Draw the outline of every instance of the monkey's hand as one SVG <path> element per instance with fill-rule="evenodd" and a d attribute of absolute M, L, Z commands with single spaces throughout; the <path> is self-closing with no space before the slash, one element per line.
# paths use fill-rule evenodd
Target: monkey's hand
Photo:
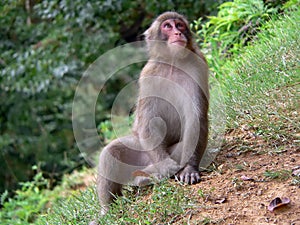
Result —
<path fill-rule="evenodd" d="M 183 182 L 189 184 L 195 184 L 200 182 L 201 181 L 200 174 L 198 168 L 196 168 L 190 165 L 186 165 L 182 170 L 177 173 L 175 177 L 178 181 Z"/>

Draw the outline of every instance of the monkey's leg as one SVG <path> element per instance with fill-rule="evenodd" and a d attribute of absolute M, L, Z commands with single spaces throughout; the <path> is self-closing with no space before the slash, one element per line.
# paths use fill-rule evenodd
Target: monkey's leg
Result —
<path fill-rule="evenodd" d="M 153 150 L 148 152 L 147 153 L 147 154 L 151 160 L 151 164 L 149 165 L 144 169 L 140 171 L 135 171 L 134 173 L 136 177 L 134 181 L 135 184 L 139 186 L 144 186 L 149 184 L 154 180 L 152 179 L 160 180 L 164 178 L 171 177 L 171 176 L 176 174 L 182 167 L 173 159 L 172 159 L 168 153 L 168 148 L 157 148 Z"/>
<path fill-rule="evenodd" d="M 118 166 L 113 164 L 118 164 L 116 160 L 120 160 L 119 154 L 121 145 L 118 141 L 114 141 L 103 149 L 99 157 L 98 171 L 97 184 L 97 192 L 101 208 L 101 215 L 105 215 L 109 208 L 109 205 L 117 195 L 121 195 L 122 184 L 112 181 L 113 180 L 118 180 L 116 174 L 118 174 Z"/>
<path fill-rule="evenodd" d="M 109 206 L 115 198 L 116 197 L 121 195 L 122 186 L 123 185 L 109 180 L 101 176 L 98 176 L 97 181 L 97 191 L 100 204 L 101 208 L 100 214 L 103 215 L 105 215 L 109 209 Z"/>
<path fill-rule="evenodd" d="M 138 168 L 144 169 L 143 168 L 148 165 L 149 161 L 144 152 L 140 151 L 141 147 L 138 142 L 136 138 L 132 136 L 126 136 L 113 141 L 107 146 L 103 149 L 100 155 L 99 160 L 98 170 L 97 187 L 97 191 L 101 207 L 102 207 L 101 214 L 105 214 L 107 211 L 111 202 L 113 201 L 116 196 L 121 195 L 121 192 L 123 184 L 127 184 L 129 181 L 133 179 L 132 174 Z"/>
<path fill-rule="evenodd" d="M 173 175 L 179 171 L 182 167 L 178 162 L 171 158 L 168 149 L 168 147 L 165 140 L 164 140 L 167 133 L 167 127 L 166 123 L 162 118 L 157 116 L 155 112 L 159 110 L 159 105 L 157 101 L 155 101 L 155 105 L 148 103 L 152 106 L 153 105 L 152 109 L 147 113 L 143 114 L 144 120 L 149 122 L 142 123 L 138 128 L 138 137 L 143 150 L 148 156 L 151 162 L 151 164 L 141 171 L 143 173 L 155 178 L 160 179 L 165 177 L 169 177 Z M 143 183 L 143 179 L 142 181 L 137 183 Z"/>

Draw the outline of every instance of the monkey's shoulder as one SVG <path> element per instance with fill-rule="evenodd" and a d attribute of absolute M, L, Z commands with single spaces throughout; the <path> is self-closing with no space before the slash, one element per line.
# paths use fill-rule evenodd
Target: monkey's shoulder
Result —
<path fill-rule="evenodd" d="M 159 62 L 154 60 L 152 61 L 149 60 L 142 70 L 141 72 L 141 76 L 145 77 L 146 76 L 150 76 L 165 75 L 168 70 L 170 70 L 171 66 L 167 63 Z"/>
<path fill-rule="evenodd" d="M 149 61 L 144 67 L 141 72 L 141 76 L 143 77 L 150 76 L 160 76 L 166 78 L 170 77 L 170 78 L 186 76 L 190 76 L 192 74 L 191 73 L 196 76 L 200 76 L 202 72 L 200 68 L 197 66 L 191 66 L 191 64 L 187 64 L 185 65 L 181 63 L 175 63 L 162 61 L 156 62 L 158 61 Z"/>

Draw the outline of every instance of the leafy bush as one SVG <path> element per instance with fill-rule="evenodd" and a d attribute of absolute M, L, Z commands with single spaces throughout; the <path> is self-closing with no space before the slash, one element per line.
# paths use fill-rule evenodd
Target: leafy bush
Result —
<path fill-rule="evenodd" d="M 220 5 L 217 16 L 208 16 L 208 21 L 204 23 L 202 18 L 200 18 L 191 25 L 196 31 L 198 41 L 206 55 L 213 72 L 215 72 L 217 76 L 222 76 L 220 69 L 225 59 L 233 54 L 238 54 L 242 46 L 245 46 L 248 42 L 253 40 L 263 24 L 273 16 L 276 15 L 283 6 L 285 1 L 269 1 L 265 3 L 261 0 L 235 0 L 232 2 L 226 2 Z M 298 3 L 288 3 L 293 5 Z"/>
<path fill-rule="evenodd" d="M 41 219 L 50 206 L 58 204 L 62 199 L 65 200 L 67 199 L 80 188 L 86 185 L 85 182 L 88 176 L 91 180 L 93 177 L 93 171 L 84 167 L 80 172 L 76 171 L 69 175 L 63 176 L 61 184 L 56 186 L 54 189 L 50 189 L 50 180 L 43 177 L 42 173 L 39 171 L 37 166 L 33 166 L 32 170 L 35 175 L 31 181 L 21 182 L 20 185 L 20 189 L 16 189 L 14 197 L 9 197 L 8 190 L 1 194 L 1 201 L 2 207 L 0 211 L 0 217 L 1 225 L 6 225 L 15 224 L 25 225 L 30 224 L 40 224 Z"/>
<path fill-rule="evenodd" d="M 33 222 L 35 218 L 44 208 L 49 199 L 48 200 L 48 196 L 43 195 L 41 190 L 45 188 L 49 188 L 49 181 L 43 178 L 42 173 L 38 172 L 34 177 L 33 181 L 29 181 L 21 183 L 21 189 L 16 191 L 16 195 L 12 198 L 7 199 L 8 193 L 6 190 L 1 196 L 1 203 L 3 207 L 0 212 L 0 218 L 1 224 L 11 224 L 11 220 L 16 224 L 24 225 L 25 224 L 29 224 Z"/>

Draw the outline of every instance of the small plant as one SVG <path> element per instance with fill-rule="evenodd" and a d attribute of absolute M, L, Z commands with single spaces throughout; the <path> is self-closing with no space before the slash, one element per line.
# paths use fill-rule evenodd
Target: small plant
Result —
<path fill-rule="evenodd" d="M 42 190 L 49 187 L 49 181 L 44 178 L 40 172 L 35 175 L 32 181 L 29 181 L 20 183 L 21 189 L 17 190 L 15 196 L 9 199 L 6 191 L 1 196 L 1 203 L 3 207 L 0 212 L 0 216 L 1 224 L 5 225 L 6 224 L 11 224 L 11 220 L 16 224 L 29 224 L 33 222 L 36 218 L 37 214 L 41 213 L 49 199 L 43 194 Z M 33 167 L 34 171 L 37 167 Z"/>
<path fill-rule="evenodd" d="M 202 198 L 204 199 L 205 198 L 205 194 L 203 190 L 201 189 L 198 190 L 198 195 Z"/>
<path fill-rule="evenodd" d="M 206 217 L 201 221 L 201 223 L 202 225 L 206 225 L 211 223 L 212 222 L 210 218 Z"/>
<path fill-rule="evenodd" d="M 238 164 L 236 165 L 235 166 L 236 171 L 241 171 L 245 170 L 245 165 Z"/>
<path fill-rule="evenodd" d="M 207 57 L 210 66 L 217 75 L 221 74 L 221 67 L 223 64 L 226 57 L 239 53 L 243 46 L 245 46 L 248 42 L 253 40 L 263 24 L 271 18 L 278 11 L 278 7 L 269 7 L 261 0 L 234 0 L 234 1 L 221 4 L 217 16 L 208 16 L 208 22 L 203 22 L 202 18 L 200 18 L 194 22 L 191 26 L 195 31 L 202 49 Z"/>
<path fill-rule="evenodd" d="M 237 190 L 241 190 L 243 188 L 243 184 L 244 184 L 242 180 L 238 178 L 234 177 L 233 179 L 232 177 L 232 181 L 233 187 Z"/>
<path fill-rule="evenodd" d="M 291 176 L 291 171 L 286 170 L 282 170 L 276 171 L 267 170 L 264 172 L 264 176 L 272 180 L 277 179 L 283 181 L 284 181 L 290 178 Z"/>
<path fill-rule="evenodd" d="M 100 123 L 97 128 L 98 129 L 100 133 L 100 137 L 104 142 L 106 144 L 110 142 L 110 141 L 114 139 L 119 135 L 123 136 L 125 133 L 126 135 L 129 129 L 130 131 L 129 127 L 132 126 L 132 125 L 134 121 L 134 115 L 130 115 L 129 117 L 120 117 L 118 123 L 115 123 L 115 124 L 110 120 L 106 120 Z M 123 124 L 126 123 L 126 126 Z"/>
<path fill-rule="evenodd" d="M 115 135 L 113 129 L 112 124 L 110 120 L 106 120 L 102 122 L 98 125 L 98 130 L 100 131 L 101 135 L 101 137 L 105 143 L 106 143 L 115 138 Z"/>

